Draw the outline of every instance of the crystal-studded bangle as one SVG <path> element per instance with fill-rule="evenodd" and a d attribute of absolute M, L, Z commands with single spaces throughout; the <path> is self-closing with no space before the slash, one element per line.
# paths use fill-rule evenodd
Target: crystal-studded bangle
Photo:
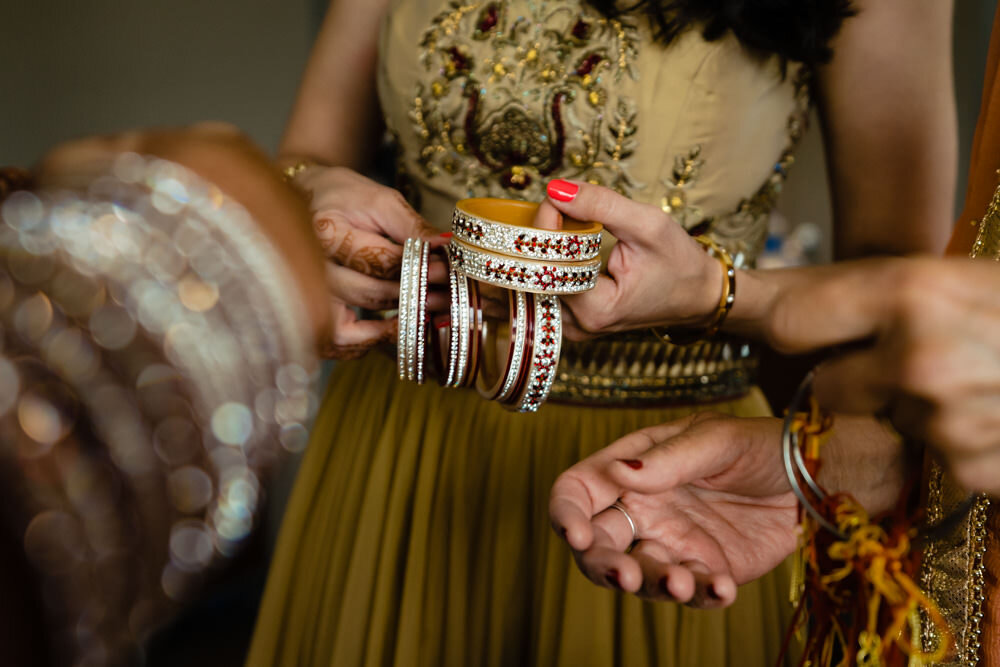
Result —
<path fill-rule="evenodd" d="M 534 412 L 547 400 L 560 358 L 562 336 L 561 309 L 558 297 L 550 295 L 530 295 L 528 307 L 533 309 L 534 317 L 533 338 L 529 355 L 525 360 L 527 373 L 523 387 L 514 408 L 520 412 Z"/>
<path fill-rule="evenodd" d="M 419 311 L 420 267 L 422 250 L 419 239 L 413 239 L 412 256 L 410 267 L 411 274 L 408 280 L 409 286 L 408 307 L 407 311 L 408 327 L 406 346 L 407 351 L 406 358 L 407 363 L 406 372 L 406 380 L 415 381 L 416 375 L 417 353 L 417 346 L 419 335 L 418 315 Z"/>
<path fill-rule="evenodd" d="M 475 248 L 453 238 L 448 247 L 450 257 L 457 270 L 473 279 L 506 288 L 543 294 L 559 295 L 580 293 L 592 289 L 596 284 L 600 269 L 600 259 L 576 263 L 562 263 L 513 258 Z"/>
<path fill-rule="evenodd" d="M 413 277 L 413 264 L 415 239 L 407 239 L 404 245 L 401 264 L 400 277 L 400 288 L 398 310 L 397 359 L 398 376 L 400 380 L 407 380 L 409 363 L 408 357 L 409 331 L 411 325 L 411 284 Z"/>
<path fill-rule="evenodd" d="M 727 251 L 708 236 L 698 236 L 693 238 L 702 245 L 710 255 L 718 259 L 723 271 L 723 281 L 722 290 L 719 302 L 709 324 L 703 329 L 697 329 L 691 330 L 678 328 L 662 331 L 656 328 L 651 329 L 652 333 L 665 342 L 677 345 L 688 345 L 715 336 L 721 328 L 735 301 L 736 289 L 736 271 L 732 257 Z"/>
<path fill-rule="evenodd" d="M 449 259 L 449 290 L 450 302 L 447 347 L 447 368 L 441 379 L 444 387 L 456 387 L 459 379 L 458 373 L 459 365 L 459 332 L 464 330 L 460 323 L 462 307 L 459 292 L 459 277 Z M 467 279 L 462 275 L 463 282 Z M 466 321 L 468 316 L 466 310 Z"/>
<path fill-rule="evenodd" d="M 576 262 L 596 259 L 600 254 L 602 225 L 595 222 L 583 222 L 567 219 L 560 230 L 544 230 L 533 227 L 533 221 L 539 204 L 530 202 L 491 198 L 471 198 L 458 201 L 453 215 L 452 230 L 453 236 L 472 246 L 511 257 L 546 260 L 554 262 Z"/>
<path fill-rule="evenodd" d="M 480 367 L 480 356 L 483 345 L 482 336 L 484 318 L 482 298 L 478 282 L 466 278 L 468 289 L 468 298 L 470 318 L 469 325 L 466 335 L 469 342 L 468 357 L 462 386 L 472 386 L 478 374 Z"/>
<path fill-rule="evenodd" d="M 512 394 L 520 374 L 526 345 L 527 311 L 527 293 L 510 290 L 506 290 L 509 312 L 508 329 L 504 332 L 501 323 L 484 323 L 481 333 L 483 349 L 480 355 L 480 371 L 477 377 L 476 386 L 481 396 L 489 400 L 506 401 Z"/>
<path fill-rule="evenodd" d="M 417 327 L 415 360 L 416 364 L 415 375 L 411 378 L 419 384 L 423 384 L 425 377 L 425 363 L 427 316 L 428 269 L 429 263 L 429 253 L 430 243 L 419 241 L 420 254 L 419 271 L 419 280 L 417 294 L 417 299 L 415 303 L 415 316 Z"/>

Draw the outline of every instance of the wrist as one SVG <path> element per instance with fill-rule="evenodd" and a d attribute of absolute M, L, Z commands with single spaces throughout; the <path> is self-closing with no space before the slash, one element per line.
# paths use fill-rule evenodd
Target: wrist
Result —
<path fill-rule="evenodd" d="M 739 299 L 736 300 L 723 328 L 727 332 L 758 340 L 771 340 L 770 332 L 775 328 L 776 305 L 781 295 L 781 290 L 774 280 L 768 279 L 774 276 L 774 271 L 767 272 L 758 270 L 737 270 L 737 279 L 740 289 Z"/>
<path fill-rule="evenodd" d="M 693 273 L 680 283 L 680 289 L 682 296 L 682 303 L 676 314 L 669 323 L 669 326 L 679 326 L 687 328 L 703 328 L 709 326 L 717 314 L 725 277 L 718 260 L 699 248 L 698 260 L 695 264 Z"/>

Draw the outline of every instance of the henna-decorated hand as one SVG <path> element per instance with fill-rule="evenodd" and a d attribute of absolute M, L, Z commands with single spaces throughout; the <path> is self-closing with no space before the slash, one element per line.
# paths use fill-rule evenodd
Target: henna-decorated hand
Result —
<path fill-rule="evenodd" d="M 399 294 L 399 273 L 403 244 L 408 237 L 421 237 L 439 246 L 446 241 L 405 200 L 398 191 L 381 185 L 349 169 L 338 167 L 311 166 L 297 175 L 295 183 L 311 195 L 314 230 L 327 259 L 326 277 L 333 311 L 330 337 L 325 349 L 325 356 L 341 360 L 359 358 L 379 343 L 395 341 L 398 319 L 359 319 L 356 308 L 375 311 L 396 308 Z M 444 263 L 435 257 L 429 266 L 429 282 L 445 283 L 447 275 Z M 433 291 L 428 294 L 428 309 L 437 310 L 445 307 L 445 297 Z"/>

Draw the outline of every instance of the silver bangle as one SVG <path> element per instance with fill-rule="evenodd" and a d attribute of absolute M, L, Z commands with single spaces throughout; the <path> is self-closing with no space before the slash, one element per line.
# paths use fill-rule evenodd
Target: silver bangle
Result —
<path fill-rule="evenodd" d="M 511 397 L 516 381 L 520 375 L 525 351 L 527 334 L 527 295 L 523 292 L 515 292 L 516 306 L 515 316 L 511 324 L 514 337 L 510 358 L 507 364 L 506 373 L 503 385 L 496 399 L 501 402 L 507 402 Z"/>
<path fill-rule="evenodd" d="M 448 249 L 453 263 L 458 271 L 473 279 L 514 290 L 553 295 L 575 294 L 594 289 L 600 269 L 600 260 L 575 263 L 553 263 L 507 257 L 475 248 L 453 238 Z"/>
<path fill-rule="evenodd" d="M 416 371 L 414 379 L 418 384 L 423 384 L 425 377 L 425 363 L 427 306 L 429 252 L 430 246 L 429 242 L 418 241 L 420 252 L 418 297 L 415 304 L 417 328 L 416 341 Z"/>
<path fill-rule="evenodd" d="M 410 283 L 412 271 L 413 239 L 407 239 L 404 244 L 400 272 L 400 288 L 398 304 L 397 362 L 399 380 L 407 380 L 407 358 L 408 332 L 410 317 L 409 303 L 410 299 Z"/>
<path fill-rule="evenodd" d="M 459 278 L 449 260 L 450 314 L 449 321 L 449 333 L 446 376 L 442 386 L 451 387 L 456 386 L 456 379 L 458 367 L 459 351 L 459 334 L 460 328 L 459 323 L 456 319 L 459 315 L 461 306 L 459 298 L 458 287 Z"/>

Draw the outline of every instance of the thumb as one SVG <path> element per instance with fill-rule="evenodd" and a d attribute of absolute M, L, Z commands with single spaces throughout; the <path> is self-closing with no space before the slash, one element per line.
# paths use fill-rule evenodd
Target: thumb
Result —
<path fill-rule="evenodd" d="M 548 183 L 547 188 L 548 202 L 564 215 L 577 220 L 599 222 L 618 240 L 626 242 L 634 242 L 649 236 L 650 230 L 656 226 L 650 224 L 651 219 L 661 220 L 667 217 L 656 207 L 635 202 L 605 187 L 582 182 L 557 179 Z"/>
<path fill-rule="evenodd" d="M 735 446 L 735 440 L 740 437 L 737 421 L 727 418 L 709 418 L 693 423 L 686 429 L 666 439 L 656 440 L 655 435 L 647 428 L 632 435 L 639 437 L 644 434 L 654 445 L 632 459 L 620 459 L 617 465 L 611 467 L 609 477 L 625 489 L 648 494 L 659 493 L 719 474 L 731 466 L 734 455 L 742 448 Z"/>

